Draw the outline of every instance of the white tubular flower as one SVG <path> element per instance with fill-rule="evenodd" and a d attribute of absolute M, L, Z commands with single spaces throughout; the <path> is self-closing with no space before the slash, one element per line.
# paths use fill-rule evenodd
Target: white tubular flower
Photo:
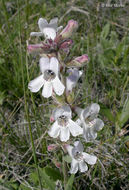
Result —
<path fill-rule="evenodd" d="M 98 118 L 97 119 L 98 112 L 99 114 L 100 106 L 96 103 L 94 103 L 92 104 L 85 109 L 81 109 L 77 107 L 75 110 L 80 118 L 80 122 L 78 119 L 77 122 L 77 123 L 81 123 L 83 127 L 83 135 L 85 139 L 87 142 L 93 140 L 94 138 L 95 140 L 97 136 L 97 132 L 101 130 L 103 128 L 104 124 L 102 120 Z"/>
<path fill-rule="evenodd" d="M 82 71 L 80 71 L 76 68 L 71 68 L 67 70 L 68 75 L 69 74 L 67 78 L 66 76 L 66 91 L 68 92 L 72 92 L 72 89 L 76 86 L 77 82 L 81 76 L 82 75 Z"/>
<path fill-rule="evenodd" d="M 88 169 L 88 167 L 86 163 L 88 163 L 90 165 L 94 165 L 96 163 L 97 159 L 97 157 L 84 152 L 83 153 L 83 149 L 84 151 L 82 143 L 78 141 L 77 140 L 74 144 L 74 147 L 69 145 L 67 146 L 67 150 L 72 159 L 71 166 L 71 168 L 70 173 L 73 174 L 77 173 L 78 170 L 80 170 L 80 172 L 86 172 Z"/>
<path fill-rule="evenodd" d="M 59 27 L 57 26 L 58 18 L 53 18 L 52 21 L 51 19 L 49 24 L 46 19 L 41 18 L 38 20 L 38 24 L 39 26 L 40 32 L 32 32 L 31 31 L 30 36 L 43 36 L 43 34 L 46 39 L 50 39 L 54 40 L 56 36 L 56 32 L 62 27 Z"/>
<path fill-rule="evenodd" d="M 55 57 L 49 58 L 42 57 L 40 60 L 40 69 L 42 73 L 42 75 L 41 75 L 35 79 L 29 82 L 28 87 L 31 91 L 32 92 L 37 92 L 39 91 L 41 87 L 43 87 L 42 94 L 43 97 L 48 98 L 52 96 L 53 91 L 53 89 L 55 93 L 60 96 L 61 95 L 63 94 L 65 87 L 62 83 L 58 77 L 59 68 L 59 64 L 57 59 Z"/>
<path fill-rule="evenodd" d="M 66 105 L 67 106 L 63 106 L 54 110 L 53 113 L 53 117 L 55 121 L 54 124 L 53 124 L 48 132 L 49 136 L 54 137 L 52 138 L 57 138 L 59 136 L 61 141 L 66 142 L 70 137 L 70 132 L 74 137 L 79 135 L 82 134 L 83 130 L 81 127 L 72 120 L 71 121 L 72 115 L 72 113 L 70 107 Z"/>

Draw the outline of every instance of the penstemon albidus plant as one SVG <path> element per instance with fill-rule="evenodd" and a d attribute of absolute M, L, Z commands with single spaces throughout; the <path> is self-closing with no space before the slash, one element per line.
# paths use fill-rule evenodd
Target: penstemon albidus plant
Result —
<path fill-rule="evenodd" d="M 97 157 L 84 152 L 84 149 L 80 139 L 85 143 L 94 140 L 97 136 L 97 132 L 103 128 L 104 124 L 102 120 L 97 117 L 100 109 L 100 107 L 97 103 L 93 103 L 86 108 L 82 109 L 76 105 L 75 98 L 75 88 L 77 83 L 83 72 L 82 69 L 86 64 L 89 60 L 88 55 L 85 54 L 78 57 L 76 57 L 71 60 L 69 58 L 70 48 L 72 47 L 73 43 L 72 39 L 70 39 L 78 27 L 78 23 L 73 20 L 68 21 L 67 26 L 63 29 L 57 25 L 58 19 L 56 18 L 53 19 L 48 23 L 46 19 L 40 18 L 38 22 L 40 32 L 32 32 L 29 36 L 42 36 L 46 39 L 39 44 L 29 44 L 27 48 L 29 53 L 35 53 L 40 55 L 39 65 L 41 73 L 41 75 L 29 82 L 28 87 L 30 91 L 36 93 L 42 88 L 42 95 L 44 98 L 48 98 L 52 97 L 53 101 L 53 106 L 54 104 L 56 108 L 51 113 L 50 120 L 53 124 L 48 131 L 48 135 L 53 138 L 53 139 L 56 144 L 52 144 L 48 146 L 48 151 L 56 150 L 54 148 L 61 147 L 65 153 L 68 152 L 71 159 L 71 168 L 70 173 L 75 174 L 79 169 L 81 173 L 82 172 L 86 172 L 88 168 L 87 164 L 93 165 L 97 162 Z M 73 118 L 72 119 L 73 114 L 79 117 L 75 122 Z M 77 137 L 76 141 L 73 140 Z M 71 144 L 75 146 L 69 145 Z"/>

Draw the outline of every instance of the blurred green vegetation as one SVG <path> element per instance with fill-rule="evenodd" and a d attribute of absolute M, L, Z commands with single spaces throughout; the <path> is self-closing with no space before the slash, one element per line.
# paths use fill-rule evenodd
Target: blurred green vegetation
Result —
<path fill-rule="evenodd" d="M 58 178 L 60 186 L 59 189 L 63 186 L 63 173 L 61 169 L 55 169 L 55 160 L 62 163 L 60 150 L 53 153 L 47 153 L 47 145 L 54 142 L 46 134 L 49 127 L 50 110 L 52 110 L 51 99 L 46 100 L 41 96 L 41 92 L 35 94 L 31 94 L 27 87 L 29 80 L 35 78 L 39 73 L 38 63 L 39 57 L 27 54 L 26 47 L 26 42 L 29 38 L 30 31 L 38 31 L 37 21 L 40 17 L 44 17 L 49 20 L 57 16 L 59 19 L 59 25 L 65 26 L 69 19 L 77 20 L 79 24 L 79 28 L 73 37 L 74 43 L 70 56 L 78 56 L 86 53 L 90 56 L 90 61 L 84 69 L 84 73 L 76 89 L 78 90 L 77 100 L 77 104 L 84 107 L 93 102 L 99 103 L 101 107 L 100 117 L 104 120 L 105 125 L 104 129 L 100 132 L 96 141 L 85 145 L 87 152 L 92 152 L 97 156 L 99 161 L 95 166 L 90 168 L 88 172 L 84 174 L 78 173 L 75 177 L 68 174 L 67 178 L 69 178 L 66 188 L 74 190 L 96 189 L 125 190 L 129 189 L 128 174 L 129 164 L 128 157 L 129 137 L 127 132 L 129 123 L 129 18 L 129 1 L 122 1 L 125 7 L 115 8 L 110 8 L 102 7 L 100 3 L 107 3 L 108 1 L 75 0 L 70 1 L 64 0 L 21 0 L 1 0 L 0 5 L 1 9 L 0 14 L 0 106 L 0 144 L 1 148 L 0 159 L 0 190 L 22 190 L 39 189 L 39 182 L 38 178 L 41 177 L 41 182 L 44 189 L 53 189 Z M 33 157 L 32 150 L 35 151 L 36 159 L 36 163 Z M 115 3 L 119 4 L 119 1 L 109 1 L 111 3 Z M 38 176 L 35 168 L 39 169 L 39 176 Z M 35 150 L 33 150 L 33 141 Z"/>

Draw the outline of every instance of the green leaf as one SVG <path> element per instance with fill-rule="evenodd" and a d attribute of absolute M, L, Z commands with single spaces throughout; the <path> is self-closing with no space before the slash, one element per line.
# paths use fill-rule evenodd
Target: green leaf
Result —
<path fill-rule="evenodd" d="M 106 108 L 102 108 L 100 111 L 100 113 L 109 119 L 110 121 L 115 122 L 115 118 L 111 112 L 111 110 Z"/>
<path fill-rule="evenodd" d="M 72 190 L 73 183 L 74 181 L 74 176 L 76 175 L 72 174 L 69 179 L 66 185 L 65 190 Z"/>
<path fill-rule="evenodd" d="M 46 173 L 52 180 L 56 181 L 57 180 L 61 180 L 61 175 L 59 171 L 59 170 L 49 167 L 45 167 L 44 169 Z"/>
<path fill-rule="evenodd" d="M 39 180 L 38 177 L 37 172 L 34 172 L 30 174 L 30 178 L 32 182 L 36 185 L 38 185 Z"/>
<path fill-rule="evenodd" d="M 110 40 L 110 42 L 114 45 L 115 45 L 119 42 L 118 39 L 117 33 L 115 31 L 111 31 Z"/>
<path fill-rule="evenodd" d="M 119 123 L 120 121 L 121 126 L 125 124 L 124 123 L 129 119 L 129 99 L 124 106 L 121 112 L 118 117 Z"/>
<path fill-rule="evenodd" d="M 72 159 L 69 155 L 64 156 L 63 158 L 67 163 L 71 163 Z"/>
<path fill-rule="evenodd" d="M 56 172 L 51 168 L 39 168 L 40 177 L 42 182 L 42 185 L 49 189 L 50 190 L 55 190 L 55 184 L 53 180 L 53 178 L 57 178 L 57 172 Z M 30 181 L 35 184 L 36 187 L 40 186 L 39 185 L 39 181 L 38 177 L 37 172 L 32 172 L 34 173 L 31 173 L 30 177 Z M 56 175 L 53 177 L 51 176 Z"/>
<path fill-rule="evenodd" d="M 105 38 L 104 39 L 108 36 L 110 29 L 110 24 L 108 22 L 104 27 L 101 33 L 101 38 Z"/>
<path fill-rule="evenodd" d="M 41 180 L 45 180 L 44 181 L 48 187 L 49 189 L 50 190 L 55 190 L 55 184 L 46 173 L 44 169 L 43 167 L 43 169 L 39 168 L 41 178 L 43 179 Z"/>

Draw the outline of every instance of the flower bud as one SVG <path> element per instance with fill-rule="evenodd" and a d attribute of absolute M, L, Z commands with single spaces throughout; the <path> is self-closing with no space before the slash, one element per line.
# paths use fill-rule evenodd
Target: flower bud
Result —
<path fill-rule="evenodd" d="M 72 46 L 73 42 L 71 39 L 68 39 L 66 40 L 62 43 L 61 44 L 59 47 L 59 49 L 64 49 L 62 50 L 68 49 Z"/>
<path fill-rule="evenodd" d="M 85 65 L 85 62 L 86 64 L 89 60 L 88 55 L 87 54 L 83 54 L 82 56 L 77 57 L 68 63 L 67 62 L 67 66 L 69 66 L 73 67 L 73 66 L 77 67 L 81 67 Z"/>
<path fill-rule="evenodd" d="M 27 49 L 29 53 L 44 53 L 49 51 L 50 47 L 48 44 L 37 44 L 33 45 L 35 44 L 31 44 L 27 46 Z"/>
<path fill-rule="evenodd" d="M 78 26 L 78 25 L 77 21 L 73 20 L 69 20 L 67 25 L 66 26 L 62 31 L 56 38 L 55 41 L 58 41 L 71 37 L 73 33 L 77 30 Z"/>
<path fill-rule="evenodd" d="M 88 61 L 89 59 L 88 60 L 88 55 L 86 54 L 83 55 L 76 58 L 75 57 L 75 61 L 79 62 L 80 63 L 84 63 Z"/>
<path fill-rule="evenodd" d="M 55 159 L 53 159 L 53 162 L 58 169 L 61 169 L 61 163 L 59 162 Z"/>
<path fill-rule="evenodd" d="M 36 52 L 40 52 L 41 50 L 42 44 L 37 44 L 35 45 L 28 45 L 27 48 L 28 52 L 31 53 Z"/>
<path fill-rule="evenodd" d="M 54 122 L 55 120 L 53 116 L 50 117 L 50 122 Z"/>
<path fill-rule="evenodd" d="M 55 166 L 60 169 L 61 167 L 61 163 L 57 162 L 55 162 Z"/>
<path fill-rule="evenodd" d="M 47 148 L 48 151 L 54 151 L 57 147 L 57 145 L 55 144 L 50 144 Z"/>

